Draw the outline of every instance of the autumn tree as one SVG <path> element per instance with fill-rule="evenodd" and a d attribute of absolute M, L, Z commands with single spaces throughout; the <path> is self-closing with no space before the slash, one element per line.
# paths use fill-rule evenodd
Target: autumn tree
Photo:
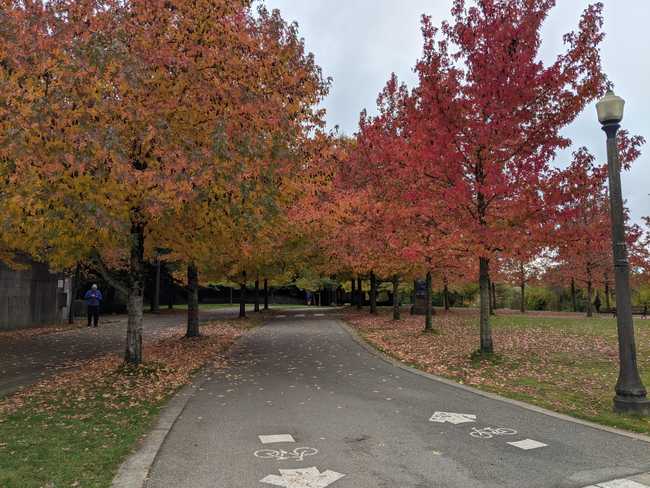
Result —
<path fill-rule="evenodd" d="M 452 11 L 453 21 L 436 28 L 429 17 L 423 17 L 424 53 L 416 67 L 420 82 L 413 92 L 415 100 L 409 123 L 411 130 L 409 137 L 418 150 L 418 156 L 409 162 L 410 182 L 403 182 L 424 201 L 445 202 L 439 225 L 458 230 L 456 234 L 469 254 L 476 256 L 479 263 L 481 352 L 492 353 L 493 347 L 489 318 L 489 281 L 490 261 L 496 253 L 507 250 L 512 238 L 524 231 L 540 216 L 539 210 L 531 206 L 558 149 L 567 147 L 570 141 L 560 134 L 561 129 L 574 120 L 584 107 L 603 91 L 605 82 L 601 68 L 598 47 L 602 39 L 602 3 L 589 6 L 582 15 L 577 31 L 564 35 L 566 50 L 548 66 L 539 60 L 542 24 L 555 4 L 554 0 L 485 0 L 474 2 L 455 0 Z"/>
<path fill-rule="evenodd" d="M 587 292 L 587 316 L 591 317 L 595 286 L 600 284 L 608 293 L 608 277 L 613 277 L 609 196 L 607 190 L 607 165 L 597 164 L 594 156 L 583 148 L 574 153 L 573 161 L 566 169 L 557 172 L 552 178 L 552 186 L 556 188 L 559 200 L 558 209 L 554 218 L 556 226 L 552 240 L 555 253 L 553 257 L 556 269 L 565 278 L 565 282 L 571 282 L 572 297 L 575 302 L 575 289 L 576 283 L 585 285 Z M 631 137 L 623 130 L 619 136 L 619 145 L 620 161 L 624 168 L 628 168 L 640 156 L 640 147 L 645 141 L 638 136 Z M 629 214 L 626 209 L 627 218 L 626 231 L 627 244 L 630 251 L 630 262 L 639 265 L 644 261 L 644 254 L 641 228 L 629 222 Z"/>
<path fill-rule="evenodd" d="M 311 56 L 304 53 L 295 25 L 286 25 L 277 12 L 252 13 L 249 1 L 132 0 L 128 2 L 55 0 L 46 4 L 3 1 L 3 29 L 0 35 L 0 160 L 12 164 L 9 178 L 16 189 L 5 202 L 7 220 L 21 237 L 17 246 L 62 268 L 84 257 L 91 257 L 110 281 L 128 297 L 127 362 L 138 363 L 142 358 L 142 309 L 145 259 L 155 248 L 171 245 L 180 254 L 191 237 L 213 238 L 193 212 L 209 208 L 208 216 L 224 206 L 224 198 L 245 198 L 250 180 L 258 182 L 261 174 L 271 178 L 284 159 L 278 156 L 286 147 L 300 144 L 299 136 L 309 131 L 320 114 L 312 109 L 324 93 L 325 84 Z M 118 280 L 109 268 L 125 269 L 125 280 Z M 190 267 L 203 254 L 186 253 Z M 189 223 L 186 239 L 169 238 L 182 233 Z"/>

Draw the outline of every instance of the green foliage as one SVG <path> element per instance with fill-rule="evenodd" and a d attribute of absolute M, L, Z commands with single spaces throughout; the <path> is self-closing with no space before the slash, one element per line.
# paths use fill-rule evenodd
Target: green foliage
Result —
<path fill-rule="evenodd" d="M 311 270 L 305 269 L 300 276 L 295 279 L 291 284 L 302 290 L 316 292 L 324 288 L 336 288 L 340 284 L 336 281 L 326 277 L 324 277 Z"/>
<path fill-rule="evenodd" d="M 650 308 L 650 285 L 643 285 L 633 293 L 633 306 L 641 306 L 648 305 Z"/>
<path fill-rule="evenodd" d="M 558 308 L 558 302 L 557 298 L 549 289 L 542 287 L 528 287 L 525 292 L 526 306 L 526 310 L 550 310 Z"/>

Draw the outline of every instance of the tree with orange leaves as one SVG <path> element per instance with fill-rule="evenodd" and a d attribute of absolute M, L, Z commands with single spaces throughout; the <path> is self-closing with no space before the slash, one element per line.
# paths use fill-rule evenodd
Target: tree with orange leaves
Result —
<path fill-rule="evenodd" d="M 89 256 L 112 283 L 128 297 L 126 362 L 139 363 L 142 359 L 142 317 L 145 258 L 157 248 L 169 246 L 178 254 L 186 252 L 188 264 L 201 260 L 206 247 L 185 245 L 194 238 L 218 240 L 219 224 L 212 227 L 205 215 L 217 215 L 231 199 L 247 201 L 249 192 L 263 188 L 257 199 L 243 205 L 244 211 L 274 192 L 274 174 L 289 170 L 286 156 L 321 118 L 314 108 L 327 88 L 312 57 L 305 54 L 294 25 L 286 25 L 277 12 L 253 14 L 248 0 L 129 0 L 53 0 L 47 3 L 2 1 L 3 27 L 0 37 L 0 159 L 12 168 L 1 173 L 14 189 L 3 202 L 3 218 L 20 238 L 15 246 L 62 268 Z M 109 268 L 124 269 L 117 277 Z"/>

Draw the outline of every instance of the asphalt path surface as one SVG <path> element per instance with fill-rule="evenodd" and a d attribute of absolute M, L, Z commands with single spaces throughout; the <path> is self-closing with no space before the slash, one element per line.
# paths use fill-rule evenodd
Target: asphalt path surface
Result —
<path fill-rule="evenodd" d="M 125 346 L 126 316 L 102 316 L 98 328 L 89 328 L 85 327 L 59 332 L 34 336 L 20 335 L 16 337 L 0 336 L 0 398 L 51 374 L 76 366 L 76 362 L 113 352 L 122 352 Z M 159 315 L 145 314 L 143 330 L 144 340 L 152 340 L 167 330 L 184 327 L 186 322 L 186 312 L 179 311 L 172 313 L 164 313 Z M 223 318 L 237 317 L 238 313 L 238 306 L 218 309 L 205 309 L 200 312 L 200 318 L 202 322 Z M 81 323 L 86 323 L 85 319 L 76 319 Z"/>
<path fill-rule="evenodd" d="M 334 318 L 292 313 L 285 317 L 277 317 L 245 338 L 233 349 L 231 367 L 222 371 L 206 373 L 160 449 L 146 486 L 150 488 L 241 488 L 281 486 L 289 488 L 430 488 L 434 487 L 465 488 L 580 488 L 606 480 L 629 477 L 650 470 L 650 444 L 554 417 L 486 397 L 397 368 L 361 347 Z M 463 415 L 436 414 L 437 423 L 430 420 L 437 411 Z"/>

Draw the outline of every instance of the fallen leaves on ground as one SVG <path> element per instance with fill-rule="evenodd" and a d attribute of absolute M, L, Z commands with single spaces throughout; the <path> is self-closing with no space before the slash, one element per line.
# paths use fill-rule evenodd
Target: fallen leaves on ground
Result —
<path fill-rule="evenodd" d="M 0 415 L 9 414 L 27 403 L 39 411 L 47 411 L 53 408 L 68 408 L 79 412 L 78 419 L 83 415 L 83 405 L 89 401 L 103 401 L 108 408 L 116 409 L 135 406 L 144 401 L 156 402 L 162 399 L 171 392 L 190 381 L 193 372 L 212 361 L 219 367 L 226 361 L 222 354 L 241 334 L 241 325 L 226 320 L 214 323 L 202 325 L 200 338 L 184 338 L 182 333 L 177 330 L 165 331 L 160 339 L 149 344 L 144 343 L 144 363 L 136 367 L 125 365 L 121 356 L 110 354 L 94 359 L 75 362 L 76 368 L 55 375 L 0 401 Z M 101 390 L 100 398 L 96 398 Z"/>
<path fill-rule="evenodd" d="M 408 316 L 399 321 L 393 321 L 391 316 L 383 314 L 376 316 L 350 311 L 345 318 L 367 340 L 381 350 L 400 360 L 433 374 L 451 378 L 461 383 L 533 401 L 546 407 L 584 417 L 600 417 L 611 412 L 611 401 L 618 372 L 618 352 L 616 340 L 609 333 L 597 334 L 579 334 L 561 327 L 507 326 L 492 327 L 496 355 L 488 358 L 479 358 L 472 354 L 478 349 L 479 338 L 478 313 L 465 310 L 434 315 L 434 333 L 423 333 L 424 318 L 417 316 Z M 650 349 L 650 333 L 645 329 L 637 332 L 640 367 L 646 371 L 650 368 L 650 361 L 647 353 Z M 635 430 L 650 432 L 650 421 L 639 420 Z M 560 315 L 555 320 L 564 320 Z"/>
<path fill-rule="evenodd" d="M 48 335 L 73 330 L 82 329 L 86 327 L 79 321 L 74 324 L 56 325 L 50 325 L 23 329 L 0 331 L 0 337 L 1 341 L 19 340 L 27 339 L 39 336 Z"/>

